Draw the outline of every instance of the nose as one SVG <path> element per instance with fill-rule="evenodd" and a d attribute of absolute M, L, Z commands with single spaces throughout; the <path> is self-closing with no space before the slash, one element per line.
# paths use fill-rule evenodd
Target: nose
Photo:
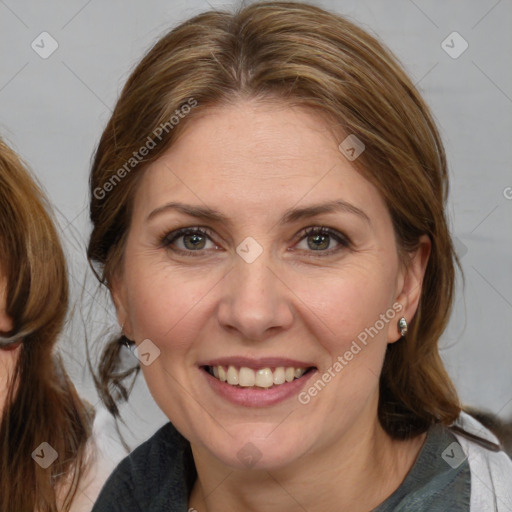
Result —
<path fill-rule="evenodd" d="M 276 335 L 280 330 L 285 330 L 291 326 L 293 321 L 293 312 L 291 302 L 293 294 L 280 277 L 278 269 L 271 267 L 269 259 L 264 251 L 254 262 L 248 263 L 241 258 L 237 257 L 233 268 L 223 281 L 222 296 L 217 310 L 218 320 L 221 326 L 232 333 L 236 331 L 242 339 L 254 341 L 263 341 L 269 337 Z"/>

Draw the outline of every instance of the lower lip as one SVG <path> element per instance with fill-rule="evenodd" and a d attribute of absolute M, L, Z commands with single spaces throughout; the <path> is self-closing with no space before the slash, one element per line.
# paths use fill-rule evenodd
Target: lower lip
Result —
<path fill-rule="evenodd" d="M 234 404 L 249 407 L 262 407 L 275 405 L 288 399 L 298 394 L 308 381 L 316 372 L 316 370 L 311 370 L 301 378 L 270 388 L 248 388 L 230 385 L 217 379 L 202 368 L 200 370 L 205 376 L 208 383 L 217 394 Z"/>

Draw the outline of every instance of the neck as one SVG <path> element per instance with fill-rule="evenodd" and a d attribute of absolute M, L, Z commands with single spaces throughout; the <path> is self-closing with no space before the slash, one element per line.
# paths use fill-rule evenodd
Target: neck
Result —
<path fill-rule="evenodd" d="M 414 463 L 425 439 L 425 434 L 406 441 L 395 441 L 387 435 L 376 419 L 368 428 L 352 428 L 333 446 L 329 446 L 322 451 L 306 454 L 289 466 L 269 471 L 263 470 L 240 470 L 223 466 L 219 462 L 197 455 L 197 451 L 192 447 L 198 475 L 188 505 L 201 512 L 215 512 L 229 510 L 244 510 L 250 512 L 283 512 L 301 510 L 329 512 L 367 512 L 380 504 L 397 489 Z"/>

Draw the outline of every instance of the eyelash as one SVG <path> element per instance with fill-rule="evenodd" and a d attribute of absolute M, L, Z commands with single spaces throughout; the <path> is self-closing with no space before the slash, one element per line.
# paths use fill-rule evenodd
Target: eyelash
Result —
<path fill-rule="evenodd" d="M 327 250 L 307 251 L 308 252 L 316 253 L 315 256 L 323 257 L 330 256 L 338 252 L 344 248 L 351 248 L 351 243 L 348 238 L 337 231 L 327 227 L 320 226 L 306 228 L 300 232 L 298 241 L 297 243 L 310 236 L 319 235 L 328 235 L 341 245 L 336 248 Z M 202 256 L 203 250 L 192 251 L 175 248 L 170 247 L 176 240 L 184 236 L 191 235 L 199 235 L 207 238 L 214 243 L 215 243 L 211 238 L 209 230 L 201 227 L 192 227 L 190 228 L 182 228 L 164 235 L 160 239 L 160 247 L 169 249 L 175 252 L 194 257 Z"/>

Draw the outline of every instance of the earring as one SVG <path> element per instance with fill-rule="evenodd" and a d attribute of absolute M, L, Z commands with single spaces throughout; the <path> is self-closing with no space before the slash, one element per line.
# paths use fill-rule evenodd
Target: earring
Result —
<path fill-rule="evenodd" d="M 408 332 L 408 325 L 406 319 L 403 317 L 401 317 L 398 322 L 398 328 L 402 337 Z"/>

